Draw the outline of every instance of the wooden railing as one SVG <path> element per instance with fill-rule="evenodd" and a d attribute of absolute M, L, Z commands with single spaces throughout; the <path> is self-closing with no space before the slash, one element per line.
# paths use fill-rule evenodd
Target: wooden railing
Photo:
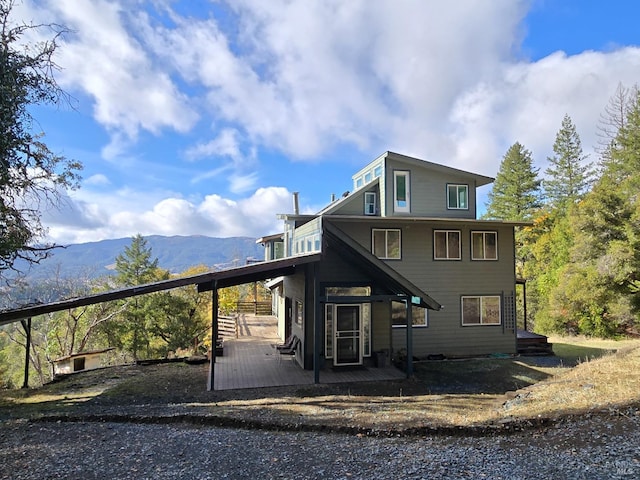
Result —
<path fill-rule="evenodd" d="M 243 313 L 247 314 L 262 315 L 272 315 L 272 305 L 270 301 L 253 301 L 248 302 L 244 301 L 245 302 L 237 302 L 236 310 L 239 314 Z"/>
<path fill-rule="evenodd" d="M 221 338 L 238 338 L 237 316 L 218 316 L 218 336 Z"/>

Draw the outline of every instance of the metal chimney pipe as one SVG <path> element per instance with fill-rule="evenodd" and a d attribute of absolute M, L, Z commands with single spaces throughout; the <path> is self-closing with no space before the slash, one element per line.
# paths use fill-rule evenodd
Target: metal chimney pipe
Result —
<path fill-rule="evenodd" d="M 293 192 L 293 204 L 294 214 L 297 215 L 299 214 L 299 192 Z"/>
<path fill-rule="evenodd" d="M 335 202 L 336 199 L 335 194 L 336 193 L 332 193 L 331 196 L 331 203 Z"/>

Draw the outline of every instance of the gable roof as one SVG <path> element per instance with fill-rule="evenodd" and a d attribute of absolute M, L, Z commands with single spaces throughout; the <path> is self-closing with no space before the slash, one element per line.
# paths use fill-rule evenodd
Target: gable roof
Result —
<path fill-rule="evenodd" d="M 326 220 L 323 224 L 323 235 L 327 238 L 329 242 L 334 244 L 338 253 L 350 263 L 355 264 L 368 274 L 379 281 L 387 288 L 394 293 L 400 295 L 409 295 L 420 299 L 420 306 L 435 310 L 439 310 L 443 307 L 427 294 L 381 260 L 372 254 L 339 228 Z"/>

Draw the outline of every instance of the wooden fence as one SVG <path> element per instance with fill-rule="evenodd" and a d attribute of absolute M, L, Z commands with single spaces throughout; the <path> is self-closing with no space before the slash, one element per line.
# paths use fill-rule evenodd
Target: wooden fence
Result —
<path fill-rule="evenodd" d="M 218 316 L 218 334 L 219 338 L 238 338 L 237 316 Z"/>

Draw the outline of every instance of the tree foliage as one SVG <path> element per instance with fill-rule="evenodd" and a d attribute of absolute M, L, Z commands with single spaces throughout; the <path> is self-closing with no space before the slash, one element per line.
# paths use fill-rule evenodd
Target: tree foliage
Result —
<path fill-rule="evenodd" d="M 530 151 L 526 150 L 524 146 L 517 142 L 508 149 L 503 158 L 492 189 L 488 196 L 488 203 L 485 218 L 515 221 L 524 221 L 532 219 L 536 211 L 541 205 L 540 193 L 541 181 L 538 177 L 538 169 L 533 167 L 533 160 Z"/>
<path fill-rule="evenodd" d="M 18 258 L 34 264 L 49 256 L 53 245 L 43 243 L 45 229 L 41 221 L 40 213 L 43 206 L 58 206 L 61 190 L 75 188 L 79 179 L 80 164 L 53 153 L 43 141 L 44 135 L 36 130 L 37 123 L 31 115 L 31 106 L 59 103 L 67 98 L 57 84 L 53 75 L 57 68 L 53 60 L 58 39 L 65 29 L 56 25 L 15 24 L 10 16 L 14 5 L 14 0 L 0 0 L 0 277 L 7 269 L 13 269 Z M 51 32 L 52 39 L 38 43 L 25 45 L 23 38 L 26 33 L 33 30 Z"/>
<path fill-rule="evenodd" d="M 548 158 L 549 166 L 545 172 L 546 178 L 543 183 L 547 202 L 551 206 L 563 211 L 580 200 L 588 189 L 592 180 L 591 165 L 585 162 L 586 157 L 583 153 L 580 138 L 569 116 L 565 115 L 563 119 L 561 128 L 558 132 L 553 146 L 554 156 Z"/>

